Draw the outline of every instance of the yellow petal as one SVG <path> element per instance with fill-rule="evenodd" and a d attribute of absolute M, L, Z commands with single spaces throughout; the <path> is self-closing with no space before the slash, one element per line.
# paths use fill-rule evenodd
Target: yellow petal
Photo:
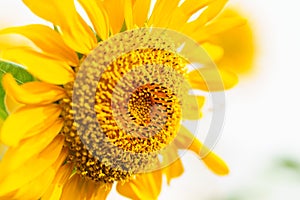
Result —
<path fill-rule="evenodd" d="M 201 47 L 203 47 L 211 59 L 211 60 L 215 62 L 220 60 L 223 56 L 224 52 L 223 48 L 219 46 L 211 44 L 212 43 L 205 43 L 201 44 Z"/>
<path fill-rule="evenodd" d="M 73 168 L 72 164 L 68 163 L 60 167 L 56 174 L 56 175 L 52 183 L 47 189 L 47 191 L 43 195 L 41 199 L 46 200 L 60 200 L 61 195 L 63 186 L 66 183 L 70 176 L 72 172 Z"/>
<path fill-rule="evenodd" d="M 16 191 L 12 191 L 14 192 L 10 192 L 4 195 L 2 195 L 0 196 L 0 200 L 8 200 L 13 199 L 14 195 L 15 195 Z"/>
<path fill-rule="evenodd" d="M 181 30 L 184 24 L 188 22 L 187 21 L 189 18 L 181 9 L 177 7 L 172 13 L 172 16 L 171 14 L 170 19 L 167 25 L 165 26 L 171 29 L 175 30 L 181 32 L 183 31 Z"/>
<path fill-rule="evenodd" d="M 173 11 L 177 8 L 179 1 L 180 0 L 157 0 L 150 18 L 148 24 L 151 25 L 158 27 L 168 27 L 169 22 L 170 22 L 172 15 L 171 15 Z"/>
<path fill-rule="evenodd" d="M 14 112 L 19 108 L 25 105 L 18 102 L 12 97 L 7 95 L 7 93 L 6 93 L 4 98 L 4 102 L 6 110 L 9 114 Z"/>
<path fill-rule="evenodd" d="M 108 183 L 101 182 L 99 183 L 95 183 L 94 181 L 90 180 L 85 180 L 85 181 L 82 188 L 81 187 L 82 199 L 99 200 L 106 200 L 106 198 L 111 190 L 112 184 Z"/>
<path fill-rule="evenodd" d="M 65 164 L 66 159 L 69 154 L 69 150 L 68 147 L 64 147 L 64 145 L 60 153 L 60 154 L 53 164 L 51 165 L 51 169 L 52 167 L 55 171 L 56 173 L 60 167 L 64 164 Z M 63 135 L 57 135 L 60 137 Z"/>
<path fill-rule="evenodd" d="M 167 183 L 170 184 L 171 180 L 174 178 L 179 177 L 184 171 L 184 167 L 183 169 L 182 163 L 180 159 L 178 154 L 178 150 L 177 146 L 173 143 L 171 143 L 167 150 L 162 152 L 163 159 L 162 160 L 162 166 L 164 167 L 162 170 L 163 174 L 165 174 L 167 179 Z"/>
<path fill-rule="evenodd" d="M 50 22 L 60 27 L 61 34 L 63 39 L 67 45 L 76 51 L 84 54 L 88 54 L 95 46 L 97 41 L 95 36 L 92 31 L 80 16 L 77 12 L 75 8 L 74 1 L 72 0 L 49 0 L 45 1 L 35 0 L 22 0 L 29 8 L 32 12 Z"/>
<path fill-rule="evenodd" d="M 59 167 L 65 159 L 67 155 L 66 151 L 63 150 L 60 154 L 58 158 L 53 165 L 48 168 L 34 179 L 17 190 L 16 194 L 14 195 L 14 199 L 39 199 L 46 191 L 55 177 L 55 175 Z"/>
<path fill-rule="evenodd" d="M 111 33 L 114 34 L 118 33 L 121 29 L 124 21 L 124 0 L 104 0 L 103 2 L 103 6 L 104 6 L 107 12 L 109 18 L 109 22 L 111 27 Z"/>
<path fill-rule="evenodd" d="M 138 26 L 140 27 L 144 26 L 145 23 L 147 19 L 148 13 L 150 8 L 151 0 L 136 0 L 133 6 L 133 14 L 132 12 L 133 18 L 133 24 Z"/>
<path fill-rule="evenodd" d="M 225 162 L 218 156 L 206 147 L 188 130 L 182 126 L 179 132 L 175 142 L 178 148 L 182 149 L 186 149 L 188 145 L 188 149 L 194 152 L 204 163 L 211 171 L 218 175 L 226 175 L 229 173 L 229 169 Z M 190 141 L 194 141 L 191 143 L 190 145 Z"/>
<path fill-rule="evenodd" d="M 94 0 L 79 0 L 79 2 L 85 10 L 88 15 L 88 16 L 92 23 L 95 30 L 102 40 L 106 40 L 108 38 L 109 34 L 109 21 L 108 16 L 105 9 L 102 4 L 98 1 Z"/>
<path fill-rule="evenodd" d="M 167 149 L 167 150 L 161 152 L 162 158 L 161 166 L 163 167 L 167 166 L 172 163 L 179 158 L 178 151 L 178 149 L 176 145 L 173 144 L 175 143 L 170 143 Z"/>
<path fill-rule="evenodd" d="M 190 81 L 192 87 L 196 89 L 198 89 L 206 91 L 222 91 L 225 89 L 229 89 L 231 88 L 237 84 L 238 80 L 237 76 L 233 73 L 222 69 L 210 68 L 199 68 L 201 69 L 194 70 L 189 73 L 189 83 Z"/>
<path fill-rule="evenodd" d="M 180 128 L 174 141 L 174 143 L 178 149 L 189 149 L 193 151 L 198 151 L 198 150 L 195 145 L 190 145 L 194 142 L 195 142 L 199 141 L 194 139 L 196 139 L 195 135 L 192 134 L 187 128 L 182 125 Z"/>
<path fill-rule="evenodd" d="M 133 7 L 132 4 L 132 0 L 124 0 L 124 16 L 127 29 L 127 30 L 131 30 L 133 27 L 134 26 L 133 21 L 133 16 L 132 12 L 134 11 L 132 11 Z"/>
<path fill-rule="evenodd" d="M 198 42 L 204 42 L 206 38 L 209 33 L 205 32 L 205 25 L 212 23 L 210 21 L 216 17 L 221 11 L 227 2 L 229 0 L 216 0 L 212 2 L 204 9 L 204 10 L 197 19 L 189 23 L 184 24 L 181 29 L 184 34 L 188 35 Z M 222 27 L 218 27 L 216 28 L 220 28 Z M 204 34 L 204 36 L 201 35 Z"/>
<path fill-rule="evenodd" d="M 195 0 L 185 0 L 180 7 L 175 8 L 171 17 L 170 23 L 169 23 L 168 27 L 176 30 L 179 31 L 183 32 L 184 30 L 183 28 L 192 15 L 201 9 L 208 5 L 213 1 L 216 1 L 214 0 L 201 0 L 203 1 Z"/>
<path fill-rule="evenodd" d="M 88 180 L 83 179 L 79 174 L 75 174 L 67 181 L 63 187 L 63 188 L 60 200 L 65 200 L 70 200 L 68 199 L 77 200 L 87 199 L 92 200 L 105 200 L 111 188 L 111 184 L 107 183 L 99 184 L 95 184 L 95 182 Z"/>
<path fill-rule="evenodd" d="M 210 37 L 227 31 L 232 29 L 237 28 L 245 24 L 246 24 L 246 20 L 239 17 L 229 17 L 227 18 L 219 19 L 214 22 L 209 24 L 209 25 L 202 27 L 196 30 L 194 33 L 190 34 L 191 37 L 199 43 L 202 43 L 209 40 Z"/>
<path fill-rule="evenodd" d="M 51 168 L 49 168 L 41 174 L 35 179 L 31 181 L 22 187 L 17 190 L 12 199 L 39 199 L 42 194 L 47 186 L 47 185 L 53 178 L 55 174 L 55 171 Z"/>
<path fill-rule="evenodd" d="M 230 30 L 221 33 L 213 36 L 209 39 L 210 42 L 219 46 L 223 48 L 224 51 L 224 55 L 221 60 L 217 63 L 220 68 L 228 69 L 231 71 L 238 73 L 246 73 L 250 72 L 253 68 L 253 63 L 255 55 L 255 44 L 254 40 L 253 31 L 250 23 L 248 23 Z M 234 9 L 230 8 L 225 10 L 223 14 L 219 17 L 221 18 L 236 17 L 243 18 L 242 14 Z"/>
<path fill-rule="evenodd" d="M 83 186 L 84 182 L 84 179 L 81 178 L 79 174 L 75 174 L 67 181 L 63 188 L 61 196 L 61 200 L 71 200 L 69 199 L 76 200 L 81 200 L 83 195 L 80 191 Z"/>
<path fill-rule="evenodd" d="M 26 83 L 20 86 L 17 83 L 14 78 L 11 74 L 5 74 L 2 79 L 2 83 L 3 87 L 5 90 L 7 95 L 11 97 L 21 104 L 49 104 L 58 100 L 64 97 L 65 96 L 65 92 L 63 88 L 62 87 L 54 86 L 54 85 L 43 82 L 32 82 Z"/>
<path fill-rule="evenodd" d="M 217 16 L 221 11 L 227 2 L 229 0 L 215 0 L 207 6 L 205 10 L 202 12 L 198 18 L 190 23 L 186 24 L 183 28 L 185 34 L 189 35 L 193 34 L 196 30 L 202 27 L 207 23 Z M 197 34 L 198 36 L 198 31 Z"/>
<path fill-rule="evenodd" d="M 162 172 L 160 170 L 153 172 L 144 174 L 140 174 L 136 175 L 135 179 L 132 180 L 123 184 L 119 181 L 116 188 L 119 193 L 131 199 L 157 199 L 159 195 L 161 190 L 162 178 Z"/>
<path fill-rule="evenodd" d="M 1 143 L 0 144 L 0 160 L 2 163 L 2 158 L 3 156 L 6 152 L 8 148 L 7 146 Z M 2 121 L 1 118 L 0 121 Z"/>
<path fill-rule="evenodd" d="M 60 60 L 66 61 L 69 65 L 76 66 L 80 63 L 76 54 L 76 53 L 65 44 L 61 37 L 57 32 L 50 28 L 46 26 L 37 24 L 33 24 L 31 25 L 23 26 L 4 29 L 0 31 L 0 35 L 3 34 L 20 34 L 24 36 L 30 40 L 37 46 L 42 50 L 48 54 Z"/>
<path fill-rule="evenodd" d="M 228 175 L 229 173 L 229 169 L 227 165 L 219 156 L 212 152 L 211 152 L 203 158 L 202 159 L 202 160 L 208 168 L 216 174 L 220 176 Z"/>
<path fill-rule="evenodd" d="M 69 82 L 74 80 L 74 73 L 73 71 L 66 62 L 57 60 L 44 54 L 37 52 L 27 48 L 16 48 L 12 49 L 8 49 L 2 52 L 1 57 L 8 60 L 18 63 L 25 66 L 28 70 L 31 73 L 39 79 L 46 82 L 54 84 L 65 84 Z"/>
<path fill-rule="evenodd" d="M 186 20 L 188 20 L 192 15 L 198 11 L 216 0 L 200 0 L 202 1 L 196 0 L 185 0 L 180 7 L 180 8 L 186 16 Z"/>
<path fill-rule="evenodd" d="M 53 105 L 39 106 L 25 106 L 20 108 L 15 112 L 8 116 L 3 125 L 1 129 L 1 133 L 0 135 L 1 141 L 5 144 L 9 146 L 16 146 L 20 141 L 20 140 L 34 135 L 41 132 L 51 126 L 57 119 L 61 112 L 61 108 L 57 105 Z"/>
<path fill-rule="evenodd" d="M 0 34 L 0 52 L 5 49 L 10 48 L 23 46 L 30 47 L 37 49 L 39 48 L 33 43 L 33 42 L 26 38 L 20 35 L 14 34 Z"/>
<path fill-rule="evenodd" d="M 25 162 L 32 157 L 35 156 L 41 152 L 55 137 L 60 131 L 63 125 L 63 121 L 62 120 L 58 120 L 46 130 L 42 133 L 37 135 L 21 141 L 19 145 L 15 147 L 10 147 L 7 151 L 2 160 L 0 164 L 0 171 L 3 173 L 10 173 L 20 167 Z"/>
<path fill-rule="evenodd" d="M 55 138 L 41 153 L 34 157 L 30 159 L 20 168 L 19 168 L 12 173 L 8 174 L 1 174 L 0 185 L 1 185 L 0 190 L 0 196 L 4 195 L 17 189 L 29 182 L 37 177 L 53 164 L 56 161 L 60 154 L 62 147 L 64 143 L 64 137 L 60 135 Z"/>
<path fill-rule="evenodd" d="M 168 166 L 163 169 L 163 172 L 166 176 L 167 180 L 167 184 L 170 184 L 171 180 L 178 177 L 182 175 L 184 171 L 184 168 L 182 164 L 181 159 L 177 159 L 176 161 L 172 163 Z"/>
<path fill-rule="evenodd" d="M 202 113 L 200 110 L 203 106 L 205 102 L 205 98 L 204 96 L 200 96 L 188 95 L 189 96 L 185 96 L 183 100 L 182 111 L 182 115 L 183 119 L 196 120 L 202 117 Z"/>
<path fill-rule="evenodd" d="M 88 189 L 89 193 L 90 193 L 92 194 L 91 199 L 92 200 L 106 200 L 107 197 L 111 190 L 111 185 L 105 184 L 107 185 L 100 185 L 100 188 L 99 186 L 95 189 L 93 190 L 95 191 L 91 191 L 92 187 L 89 187 Z"/>

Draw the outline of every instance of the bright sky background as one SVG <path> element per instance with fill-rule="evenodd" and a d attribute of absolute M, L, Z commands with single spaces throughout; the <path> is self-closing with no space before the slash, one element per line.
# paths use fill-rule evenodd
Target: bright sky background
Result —
<path fill-rule="evenodd" d="M 300 80 L 299 76 L 300 68 L 299 63 L 300 27 L 299 23 L 300 15 L 298 3 L 294 0 L 277 1 L 271 0 L 232 0 L 230 4 L 240 8 L 248 18 L 254 29 L 258 47 L 255 70 L 251 75 L 241 76 L 239 85 L 232 90 L 227 92 L 226 113 L 226 119 L 222 136 L 216 147 L 215 151 L 228 162 L 232 173 L 227 177 L 217 177 L 208 171 L 198 159 L 192 154 L 186 154 L 183 158 L 186 172 L 181 178 L 173 181 L 170 188 L 164 184 L 160 199 L 187 199 L 192 200 L 207 199 L 220 200 L 224 199 L 229 200 L 233 194 L 246 192 L 246 199 L 262 199 L 269 200 L 300 199 L 300 182 L 293 179 L 287 172 L 277 171 L 272 166 L 274 159 L 279 156 L 288 156 L 300 160 L 300 132 L 299 128 L 300 98 L 299 92 Z M 32 14 L 17 0 L 0 0 L 0 27 L 15 25 L 22 25 L 40 21 Z M 119 195 L 111 194 L 108 199 L 120 199 Z"/>

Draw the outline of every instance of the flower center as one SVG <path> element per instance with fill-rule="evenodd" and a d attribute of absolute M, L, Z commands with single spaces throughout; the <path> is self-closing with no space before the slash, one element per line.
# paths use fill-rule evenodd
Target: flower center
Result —
<path fill-rule="evenodd" d="M 178 57 L 172 53 L 157 49 L 146 49 L 133 51 L 123 55 L 113 62 L 103 74 L 103 77 L 111 77 L 108 79 L 102 79 L 98 84 L 96 95 L 96 103 L 95 107 L 98 120 L 102 130 L 112 143 L 123 150 L 138 153 L 148 153 L 158 151 L 170 143 L 175 136 L 178 128 L 181 117 L 181 110 L 179 101 L 171 90 L 164 86 L 164 82 L 169 78 L 167 72 L 173 70 L 173 67 L 179 68 L 178 63 L 185 63 Z M 149 66 L 138 68 L 145 62 L 153 64 Z M 123 77 L 119 77 L 119 73 L 114 73 L 119 70 L 125 74 Z M 162 66 L 157 63 L 166 63 Z M 173 65 L 166 62 L 175 63 Z M 152 80 L 154 76 L 156 80 Z M 184 64 L 179 67 L 184 67 Z M 102 114 L 105 113 L 105 118 Z"/>
<path fill-rule="evenodd" d="M 65 144 L 69 149 L 68 162 L 73 163 L 77 173 L 81 174 L 82 176 L 95 181 L 96 182 L 112 183 L 114 181 L 125 180 L 129 180 L 132 174 L 130 171 L 123 171 L 119 170 L 109 167 L 103 162 L 99 161 L 99 159 L 93 155 L 83 143 L 81 138 L 77 132 L 78 125 L 74 121 L 74 110 L 72 109 L 73 103 L 72 104 L 73 83 L 69 83 L 64 86 L 69 96 L 65 98 L 60 102 L 63 108 L 62 115 L 65 121 L 64 126 L 61 132 L 65 135 Z"/>
<path fill-rule="evenodd" d="M 137 88 L 132 94 L 128 104 L 128 114 L 134 122 L 140 126 L 148 126 L 152 120 L 157 122 L 160 115 L 154 115 L 160 112 L 166 112 L 170 115 L 173 113 L 168 110 L 172 110 L 172 103 L 177 99 L 174 99 L 174 95 L 170 92 L 164 87 L 153 83 Z M 162 105 L 166 109 L 160 110 L 157 108 L 152 108 L 156 105 Z"/>
<path fill-rule="evenodd" d="M 70 83 L 64 86 L 69 96 L 61 101 L 63 109 L 62 115 L 65 121 L 62 132 L 66 137 L 66 144 L 69 148 L 69 162 L 74 163 L 77 173 L 96 182 L 128 181 L 132 175 L 146 170 L 159 163 L 158 156 L 175 137 L 179 128 L 181 119 L 181 95 L 186 92 L 183 82 L 186 74 L 186 61 L 173 50 L 171 51 L 149 45 L 142 49 L 137 48 L 131 51 L 125 51 L 110 62 L 112 55 L 108 55 L 106 49 L 115 49 L 119 45 L 108 42 L 104 44 L 100 44 L 84 61 L 81 67 L 84 72 L 77 72 L 77 79 L 75 83 Z M 120 38 L 118 42 L 125 43 L 136 42 L 125 34 L 127 42 Z M 144 38 L 145 34 L 136 37 Z"/>

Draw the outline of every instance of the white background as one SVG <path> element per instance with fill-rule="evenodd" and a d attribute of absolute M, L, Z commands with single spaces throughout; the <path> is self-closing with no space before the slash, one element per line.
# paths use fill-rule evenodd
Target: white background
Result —
<path fill-rule="evenodd" d="M 192 154 L 186 154 L 183 158 L 185 169 L 185 173 L 182 177 L 171 182 L 171 187 L 165 185 L 159 199 L 189 199 L 193 200 L 204 199 L 233 199 L 237 194 L 241 197 L 235 199 L 268 199 L 272 200 L 291 199 L 300 199 L 300 176 L 296 177 L 288 172 L 274 167 L 274 160 L 279 157 L 288 156 L 300 160 L 300 133 L 299 129 L 300 97 L 299 59 L 300 33 L 300 7 L 296 0 L 275 1 L 271 0 L 232 0 L 230 4 L 239 7 L 250 20 L 249 21 L 255 30 L 255 34 L 257 45 L 257 56 L 253 73 L 246 76 L 241 76 L 239 85 L 232 90 L 227 92 L 227 103 L 226 120 L 222 136 L 215 150 L 222 157 L 227 161 L 231 169 L 231 174 L 226 177 L 217 177 L 208 171 L 198 159 Z M 22 25 L 41 21 L 32 14 L 18 0 L 0 0 L 0 28 L 15 25 Z M 112 193 L 108 199 L 119 199 L 118 194 Z"/>

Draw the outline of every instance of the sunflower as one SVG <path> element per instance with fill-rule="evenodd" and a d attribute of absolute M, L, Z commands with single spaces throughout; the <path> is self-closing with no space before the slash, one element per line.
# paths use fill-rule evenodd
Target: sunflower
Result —
<path fill-rule="evenodd" d="M 202 116 L 200 111 L 206 97 L 188 94 L 189 89 L 208 91 L 220 91 L 233 87 L 237 82 L 236 75 L 223 68 L 218 70 L 223 82 L 220 82 L 214 73 L 202 71 L 206 75 L 204 80 L 197 69 L 187 70 L 188 61 L 177 53 L 178 46 L 170 35 L 180 34 L 189 36 L 215 60 L 219 59 L 222 55 L 221 47 L 208 42 L 212 37 L 240 26 L 246 22 L 239 16 L 216 18 L 226 4 L 226 0 L 187 0 L 181 3 L 177 0 L 157 0 L 149 18 L 151 0 L 78 0 L 90 20 L 90 27 L 76 11 L 74 0 L 50 0 L 46 1 L 34 0 L 23 0 L 27 7 L 38 16 L 53 24 L 54 28 L 36 24 L 0 30 L 0 34 L 19 34 L 30 40 L 34 45 L 23 46 L 15 43 L 7 44 L 1 48 L 1 58 L 23 65 L 35 78 L 35 81 L 19 85 L 11 74 L 3 75 L 2 84 L 8 98 L 20 104 L 12 110 L 2 126 L 0 138 L 2 143 L 8 146 L 0 164 L 0 199 L 105 199 L 116 182 L 117 191 L 128 198 L 137 199 L 157 199 L 161 190 L 162 178 L 164 174 L 168 182 L 184 173 L 178 150 L 188 149 L 196 153 L 213 172 L 219 175 L 226 175 L 229 171 L 225 163 L 215 154 L 207 148 L 186 128 L 180 123 L 183 119 L 198 119 Z M 192 60 L 199 59 L 197 52 L 188 48 L 185 53 Z M 141 86 L 130 88 L 128 82 L 132 84 L 138 82 Z M 200 10 L 200 15 L 193 20 L 189 19 Z M 141 65 L 149 66 L 136 70 Z M 157 152 L 162 156 L 161 160 Z"/>

